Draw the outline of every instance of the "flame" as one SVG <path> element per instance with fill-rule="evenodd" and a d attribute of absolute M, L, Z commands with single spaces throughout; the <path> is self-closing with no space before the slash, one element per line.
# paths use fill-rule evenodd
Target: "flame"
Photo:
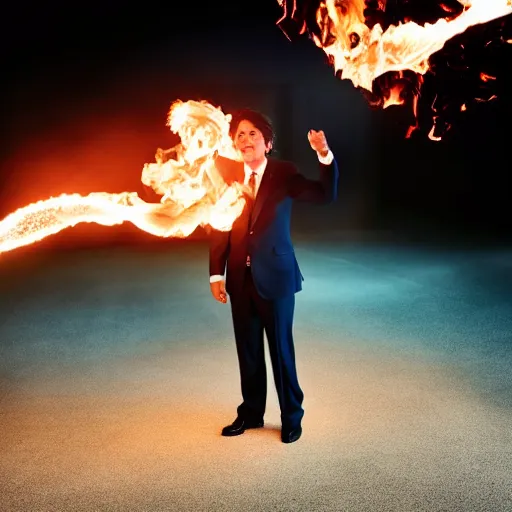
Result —
<path fill-rule="evenodd" d="M 496 77 L 492 76 L 482 72 L 481 74 L 480 72 L 480 79 L 485 82 L 490 82 L 488 81 L 496 80 Z"/>
<path fill-rule="evenodd" d="M 394 105 L 403 105 L 405 101 L 401 95 L 403 91 L 405 86 L 402 84 L 397 84 L 390 89 L 388 96 L 384 98 L 383 109 L 387 108 Z"/>
<path fill-rule="evenodd" d="M 371 91 L 373 80 L 387 72 L 409 70 L 424 75 L 429 69 L 428 58 L 443 47 L 447 41 L 472 26 L 485 23 L 512 13 L 512 0 L 459 0 L 466 9 L 457 17 L 450 20 L 441 19 L 433 24 L 427 23 L 423 26 L 410 22 L 389 26 L 384 33 L 381 25 L 377 24 L 371 29 L 366 25 L 364 16 L 365 0 L 323 0 L 317 11 L 317 22 L 321 29 L 322 37 L 313 33 L 313 40 L 331 59 L 336 72 L 341 71 L 343 79 L 348 79 L 357 87 L 361 87 Z"/>
<path fill-rule="evenodd" d="M 498 98 L 497 97 L 496 95 L 492 95 L 491 97 L 486 99 L 484 98 L 475 98 L 475 101 L 479 103 L 485 102 L 489 102 L 494 100 Z"/>
<path fill-rule="evenodd" d="M 283 15 L 277 22 L 287 37 L 291 21 L 302 27 L 298 33 L 307 32 L 316 45 L 325 52 L 337 75 L 352 82 L 355 87 L 366 91 L 371 105 L 386 108 L 393 105 L 403 105 L 407 99 L 405 84 L 401 82 L 403 71 L 411 72 L 416 75 L 416 84 L 410 83 L 413 112 L 417 123 L 407 130 L 407 138 L 418 128 L 417 105 L 424 76 L 430 69 L 429 58 L 444 47 L 447 41 L 476 25 L 484 24 L 512 13 L 512 0 L 458 0 L 462 12 L 456 16 L 459 9 L 442 2 L 438 3 L 447 16 L 434 23 L 419 24 L 408 20 L 397 25 L 390 25 L 385 31 L 381 23 L 376 23 L 370 28 L 365 17 L 366 0 L 361 0 L 288 0 L 277 0 L 283 10 Z M 374 81 L 387 73 L 398 74 L 398 84 L 394 80 L 386 80 L 387 91 Z M 439 136 L 434 136 L 435 122 L 439 117 L 434 117 L 434 125 L 428 136 L 433 140 L 440 140 Z M 379 0 L 378 4 L 381 14 L 386 10 L 386 0 Z M 483 73 L 479 76 L 484 83 L 496 78 Z M 503 42 L 512 43 L 510 39 Z"/>
<path fill-rule="evenodd" d="M 28 245 L 80 223 L 95 223 L 107 226 L 130 222 L 142 230 L 159 237 L 187 237 L 198 227 L 210 226 L 219 230 L 229 230 L 242 211 L 245 203 L 243 186 L 237 183 L 228 186 L 221 175 L 217 164 L 224 159 L 241 163 L 241 158 L 235 149 L 229 136 L 229 124 L 231 117 L 207 102 L 178 100 L 171 105 L 167 123 L 171 130 L 180 136 L 180 144 L 167 150 L 158 149 L 155 158 L 157 162 L 144 165 L 141 181 L 163 196 L 160 203 L 146 203 L 134 192 L 111 193 L 97 192 L 84 196 L 77 194 L 65 194 L 36 202 L 15 211 L 0 221 L 0 253 Z"/>
<path fill-rule="evenodd" d="M 434 117 L 434 123 L 428 135 L 428 138 L 433 141 L 437 141 L 436 142 L 441 140 L 441 137 L 439 136 L 435 136 L 434 133 L 435 133 L 436 123 L 437 117 Z"/>

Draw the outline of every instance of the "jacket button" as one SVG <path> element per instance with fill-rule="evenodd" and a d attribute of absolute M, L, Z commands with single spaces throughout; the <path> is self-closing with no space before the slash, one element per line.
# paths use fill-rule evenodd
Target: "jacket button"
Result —
<path fill-rule="evenodd" d="M 251 235 L 255 232 L 251 230 L 249 234 Z"/>

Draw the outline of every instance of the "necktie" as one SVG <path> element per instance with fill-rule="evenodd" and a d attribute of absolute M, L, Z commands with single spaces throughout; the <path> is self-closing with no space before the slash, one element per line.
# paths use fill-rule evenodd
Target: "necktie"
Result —
<path fill-rule="evenodd" d="M 251 196 L 254 200 L 256 193 L 256 179 L 257 173 L 254 171 L 253 171 L 250 176 L 248 182 L 248 186 L 251 193 Z"/>
<path fill-rule="evenodd" d="M 250 176 L 248 181 L 248 185 L 250 193 L 250 199 L 249 206 L 250 210 L 248 211 L 252 212 L 252 208 L 253 206 L 256 193 L 256 178 L 257 174 L 254 170 Z M 246 260 L 246 266 L 249 267 L 251 266 L 251 262 L 250 257 L 251 256 L 247 255 Z"/>

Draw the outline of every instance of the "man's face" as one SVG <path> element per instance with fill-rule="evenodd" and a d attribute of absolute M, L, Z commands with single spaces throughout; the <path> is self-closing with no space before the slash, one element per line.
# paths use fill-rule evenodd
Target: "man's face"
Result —
<path fill-rule="evenodd" d="M 241 153 L 245 162 L 248 164 L 253 164 L 257 165 L 263 161 L 267 152 L 271 150 L 271 143 L 266 144 L 262 132 L 255 127 L 250 121 L 242 120 L 238 126 L 234 138 L 234 142 L 235 146 Z"/>

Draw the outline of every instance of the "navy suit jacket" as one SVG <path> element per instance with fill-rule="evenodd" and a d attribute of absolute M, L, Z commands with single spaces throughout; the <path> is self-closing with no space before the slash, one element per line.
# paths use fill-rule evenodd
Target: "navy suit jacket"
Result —
<path fill-rule="evenodd" d="M 226 275 L 226 290 L 228 294 L 235 295 L 240 291 L 245 279 L 247 254 L 250 256 L 253 281 L 257 291 L 264 299 L 273 300 L 288 296 L 302 290 L 302 277 L 295 254 L 290 231 L 292 206 L 293 200 L 321 203 L 329 203 L 337 198 L 339 171 L 335 160 L 329 165 L 319 164 L 319 180 L 311 180 L 299 173 L 297 167 L 291 162 L 269 158 L 252 209 L 247 205 L 242 214 L 234 222 L 231 230 L 224 232 L 212 230 L 209 239 L 209 265 L 210 275 Z M 227 182 L 235 180 L 243 183 L 244 177 L 243 168 L 238 167 L 237 175 L 225 177 Z"/>

